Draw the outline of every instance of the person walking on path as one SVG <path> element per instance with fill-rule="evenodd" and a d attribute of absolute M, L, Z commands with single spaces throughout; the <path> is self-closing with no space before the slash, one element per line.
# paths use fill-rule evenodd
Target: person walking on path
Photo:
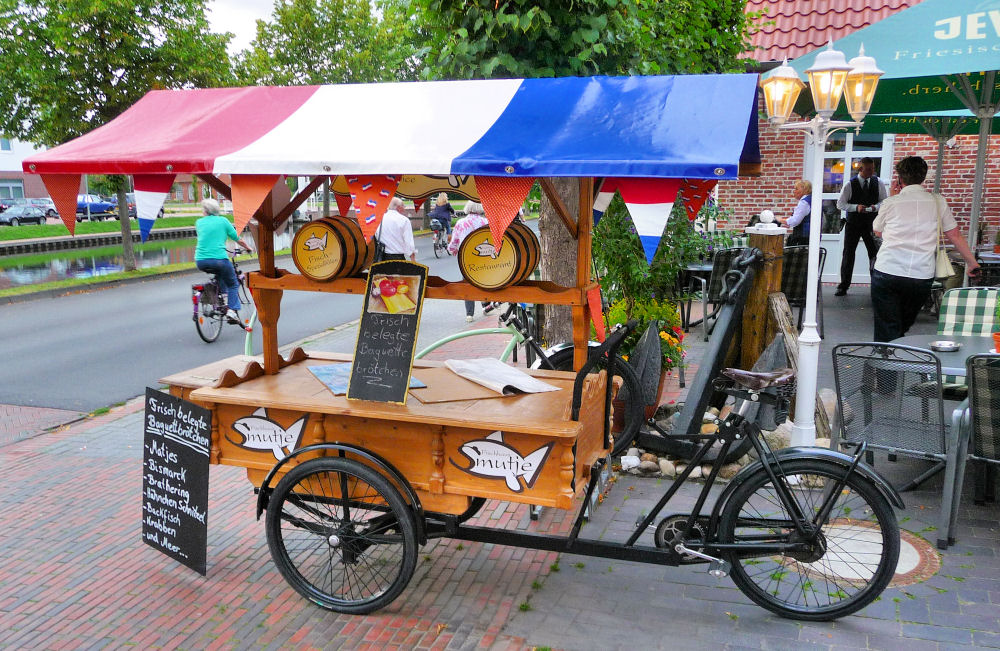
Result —
<path fill-rule="evenodd" d="M 900 160 L 895 167 L 901 188 L 900 192 L 886 199 L 873 225 L 874 231 L 881 234 L 883 241 L 872 271 L 871 296 L 874 318 L 874 337 L 876 341 L 888 342 L 905 335 L 914 322 L 919 311 L 928 298 L 935 275 L 939 228 L 944 237 L 965 259 L 969 277 L 977 277 L 979 264 L 959 230 L 945 198 L 927 191 L 920 185 L 926 177 L 927 164 L 920 156 L 910 156 Z"/>
<path fill-rule="evenodd" d="M 779 224 L 793 229 L 785 245 L 790 246 L 808 244 L 811 219 L 812 184 L 809 180 L 801 179 L 794 182 L 793 195 L 798 201 L 792 215 L 786 219 L 778 218 Z"/>
<path fill-rule="evenodd" d="M 405 260 L 408 256 L 411 261 L 415 262 L 416 248 L 414 242 L 411 223 L 409 219 L 401 212 L 404 208 L 403 200 L 398 197 L 393 197 L 390 201 L 389 208 L 384 215 L 381 222 L 376 235 L 385 247 L 385 260 Z"/>
<path fill-rule="evenodd" d="M 227 307 L 226 318 L 233 323 L 241 323 L 238 312 L 241 307 L 238 289 L 239 285 L 233 265 L 230 261 L 226 247 L 227 241 L 232 240 L 245 249 L 250 250 L 249 246 L 240 238 L 233 225 L 228 219 L 219 215 L 220 204 L 215 199 L 206 199 L 201 202 L 204 215 L 195 222 L 197 237 L 195 259 L 196 265 L 199 270 L 216 275 L 227 293 Z"/>
<path fill-rule="evenodd" d="M 446 193 L 440 192 L 436 199 L 436 204 L 431 210 L 428 215 L 430 219 L 435 219 L 441 223 L 449 237 L 452 232 L 452 219 L 455 214 L 455 211 L 448 201 L 448 197 Z"/>
<path fill-rule="evenodd" d="M 457 255 L 461 243 L 466 236 L 473 231 L 488 224 L 481 204 L 469 201 L 466 205 L 465 210 L 466 216 L 456 223 L 447 250 L 453 255 Z M 466 322 L 474 321 L 475 301 L 465 300 Z"/>
<path fill-rule="evenodd" d="M 835 293 L 836 296 L 845 296 L 851 284 L 858 241 L 863 239 L 869 258 L 869 269 L 874 263 L 879 246 L 874 237 L 872 225 L 878 214 L 880 206 L 887 196 L 887 192 L 884 183 L 874 175 L 874 160 L 869 157 L 861 158 L 861 167 L 858 175 L 852 178 L 844 187 L 837 201 L 837 209 L 849 211 L 844 232 L 841 271 L 841 281 Z"/>

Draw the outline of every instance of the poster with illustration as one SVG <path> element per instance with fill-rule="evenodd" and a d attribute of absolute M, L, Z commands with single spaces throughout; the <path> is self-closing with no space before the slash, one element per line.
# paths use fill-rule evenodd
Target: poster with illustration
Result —
<path fill-rule="evenodd" d="M 369 274 L 346 398 L 405 404 L 411 373 L 428 270 L 426 266 L 406 261 L 386 261 L 372 265 Z"/>

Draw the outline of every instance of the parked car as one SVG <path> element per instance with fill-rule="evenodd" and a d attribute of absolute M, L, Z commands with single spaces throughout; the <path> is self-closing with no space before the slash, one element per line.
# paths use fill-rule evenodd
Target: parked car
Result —
<path fill-rule="evenodd" d="M 109 201 L 103 200 L 100 196 L 92 194 L 80 194 L 77 199 L 77 222 L 87 218 L 89 208 L 90 221 L 96 220 L 101 221 L 107 218 L 114 217 L 117 209 L 116 204 Z"/>
<path fill-rule="evenodd" d="M 129 218 L 136 218 L 137 216 L 135 193 L 129 192 L 131 193 L 126 193 L 126 197 L 128 209 Z M 164 217 L 164 208 L 161 206 L 156 218 L 160 218 Z"/>
<path fill-rule="evenodd" d="M 58 217 L 58 212 L 52 199 L 48 197 L 29 197 L 27 198 L 19 198 L 7 200 L 13 205 L 32 205 L 42 210 L 47 217 Z"/>
<path fill-rule="evenodd" d="M 45 213 L 39 208 L 33 205 L 26 204 L 12 206 L 0 214 L 0 224 L 6 224 L 12 226 L 17 226 L 23 223 L 31 223 L 44 224 L 46 221 Z"/>

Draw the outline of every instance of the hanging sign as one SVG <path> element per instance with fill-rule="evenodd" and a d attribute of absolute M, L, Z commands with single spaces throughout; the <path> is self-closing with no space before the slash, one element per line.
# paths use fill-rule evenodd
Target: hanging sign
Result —
<path fill-rule="evenodd" d="M 209 410 L 171 395 L 147 388 L 144 427 L 142 514 L 142 541 L 205 576 L 206 568 L 209 456 L 212 416 Z"/>
<path fill-rule="evenodd" d="M 368 275 L 367 289 L 358 331 L 358 335 L 347 395 L 348 399 L 358 399 L 405 404 L 410 377 L 428 271 L 427 266 L 405 261 L 386 261 L 373 264 Z"/>

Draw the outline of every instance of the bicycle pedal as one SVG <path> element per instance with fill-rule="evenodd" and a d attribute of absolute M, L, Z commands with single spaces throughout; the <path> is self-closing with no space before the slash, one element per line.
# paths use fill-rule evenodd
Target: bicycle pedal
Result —
<path fill-rule="evenodd" d="M 708 573 L 712 576 L 718 579 L 725 578 L 731 572 L 731 565 L 728 561 L 722 560 L 713 560 L 709 566 Z"/>

